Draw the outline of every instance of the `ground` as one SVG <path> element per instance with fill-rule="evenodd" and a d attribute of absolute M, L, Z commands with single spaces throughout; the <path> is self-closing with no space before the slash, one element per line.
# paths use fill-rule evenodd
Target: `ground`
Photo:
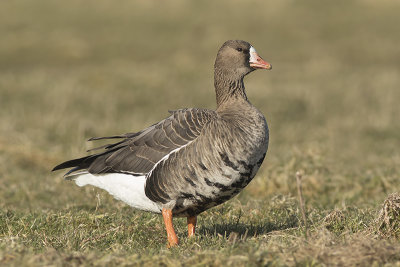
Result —
<path fill-rule="evenodd" d="M 0 9 L 0 266 L 70 266 L 85 265 L 108 266 L 144 265 L 149 266 L 243 266 L 366 266 L 371 265 L 400 266 L 399 199 L 395 193 L 400 191 L 400 104 L 400 65 L 399 4 L 392 1 L 221 1 L 105 1 L 22 1 L 1 1 Z M 256 71 L 245 79 L 248 97 L 265 115 L 270 127 L 270 147 L 261 169 L 250 185 L 237 198 L 199 215 L 197 237 L 187 240 L 185 219 L 174 220 L 181 245 L 172 249 L 166 249 L 166 235 L 160 215 L 136 211 L 115 200 L 103 191 L 90 187 L 81 188 L 62 178 L 62 172 L 49 172 L 57 163 L 85 155 L 85 151 L 95 146 L 88 138 L 137 131 L 168 116 L 167 111 L 187 107 L 215 108 L 213 85 L 213 62 L 219 46 L 227 39 L 242 39 L 250 42 L 261 56 L 273 65 L 272 71 Z M 296 177 L 297 170 L 301 173 L 307 227 L 305 227 L 298 199 Z"/>

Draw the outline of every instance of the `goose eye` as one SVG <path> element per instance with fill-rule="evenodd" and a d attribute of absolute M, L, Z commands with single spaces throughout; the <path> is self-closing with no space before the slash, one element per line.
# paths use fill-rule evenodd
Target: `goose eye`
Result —
<path fill-rule="evenodd" d="M 237 48 L 236 50 L 240 52 L 244 51 L 243 50 L 242 48 Z"/>

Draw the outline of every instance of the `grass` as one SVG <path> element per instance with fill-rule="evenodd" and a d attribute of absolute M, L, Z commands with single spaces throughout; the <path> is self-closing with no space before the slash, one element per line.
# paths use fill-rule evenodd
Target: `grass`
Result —
<path fill-rule="evenodd" d="M 25 1 L 0 2 L 0 174 L 0 266 L 83 265 L 216 266 L 225 265 L 316 266 L 335 265 L 339 266 L 400 265 L 399 208 L 398 202 L 400 163 L 400 107 L 397 102 L 400 96 L 399 4 L 391 1 L 280 1 L 218 1 L 186 2 L 175 0 L 166 3 L 155 1 L 72 1 L 55 3 L 49 0 Z M 264 164 L 252 183 L 236 198 L 199 216 L 197 237 L 188 241 L 184 219 L 174 220 L 182 245 L 173 249 L 166 249 L 166 237 L 160 216 L 133 210 L 101 191 L 90 187 L 80 188 L 62 179 L 61 173 L 50 173 L 51 168 L 62 161 L 83 155 L 93 144 L 84 141 L 90 137 L 116 134 L 139 130 L 167 116 L 167 110 L 188 107 L 215 108 L 212 75 L 212 67 L 217 49 L 226 39 L 243 39 L 251 42 L 262 57 L 274 65 L 271 72 L 257 71 L 246 78 L 247 93 L 252 103 L 265 114 L 270 127 L 270 147 Z M 306 205 L 307 238 L 297 197 L 296 171 L 302 172 L 302 190 Z"/>

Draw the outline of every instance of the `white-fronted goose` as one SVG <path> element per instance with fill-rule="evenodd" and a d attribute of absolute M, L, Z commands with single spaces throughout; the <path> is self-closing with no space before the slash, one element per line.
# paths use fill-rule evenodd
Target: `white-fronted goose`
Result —
<path fill-rule="evenodd" d="M 194 235 L 197 215 L 206 210 L 227 201 L 237 194 L 252 180 L 262 163 L 267 151 L 269 136 L 268 127 L 264 116 L 249 101 L 246 95 L 243 80 L 245 76 L 256 69 L 271 69 L 271 65 L 263 60 L 248 42 L 237 40 L 231 40 L 224 43 L 218 52 L 214 67 L 214 81 L 217 104 L 216 111 L 196 108 L 183 109 L 171 112 L 171 116 L 139 132 L 108 137 L 92 138 L 88 140 L 111 139 L 123 139 L 117 142 L 96 149 L 104 149 L 102 152 L 62 163 L 52 170 L 73 168 L 65 175 L 66 179 L 74 180 L 78 186 L 91 185 L 104 189 L 116 198 L 137 209 L 162 213 L 167 231 L 169 246 L 178 245 L 178 239 L 173 228 L 172 216 L 187 217 L 189 237 Z"/>

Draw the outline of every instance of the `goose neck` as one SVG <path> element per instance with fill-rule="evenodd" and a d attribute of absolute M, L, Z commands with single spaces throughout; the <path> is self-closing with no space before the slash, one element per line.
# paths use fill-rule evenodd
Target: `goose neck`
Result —
<path fill-rule="evenodd" d="M 247 97 L 245 92 L 245 88 L 243 80 L 244 77 L 240 75 L 236 75 L 224 72 L 217 69 L 216 68 L 214 76 L 214 83 L 216 94 L 217 105 L 217 109 L 227 101 L 240 100 L 244 100 L 243 99 L 247 101 Z"/>

